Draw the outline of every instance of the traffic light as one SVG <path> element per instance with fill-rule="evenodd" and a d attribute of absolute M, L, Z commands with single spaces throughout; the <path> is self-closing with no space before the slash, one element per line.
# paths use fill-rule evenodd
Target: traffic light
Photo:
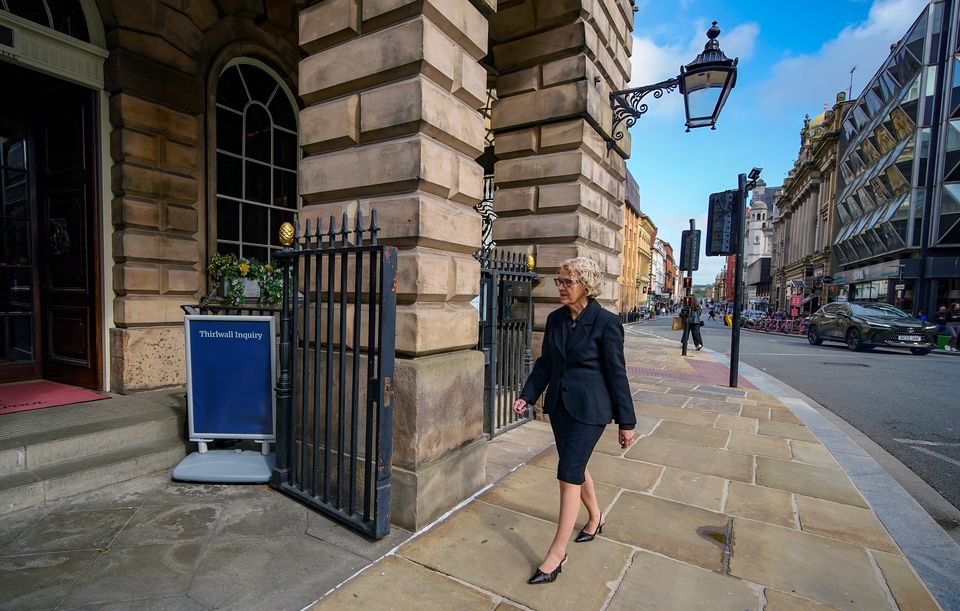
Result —
<path fill-rule="evenodd" d="M 692 297 L 686 295 L 683 299 L 683 307 L 685 308 L 689 308 L 692 304 Z"/>
<path fill-rule="evenodd" d="M 692 277 L 684 277 L 682 280 L 682 285 L 684 289 L 691 289 L 692 287 Z"/>

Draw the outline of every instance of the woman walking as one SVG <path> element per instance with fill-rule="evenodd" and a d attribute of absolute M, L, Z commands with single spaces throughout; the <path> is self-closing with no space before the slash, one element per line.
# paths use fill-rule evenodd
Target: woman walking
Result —
<path fill-rule="evenodd" d="M 689 333 L 692 332 L 696 350 L 702 350 L 703 343 L 700 328 L 703 323 L 701 316 L 701 308 L 699 300 L 695 297 L 692 297 L 690 311 L 687 316 L 687 325 L 685 326 L 681 341 L 685 344 L 688 341 Z"/>
<path fill-rule="evenodd" d="M 557 478 L 560 490 L 560 505 L 557 531 L 544 559 L 528 582 L 533 585 L 555 581 L 567 557 L 566 547 L 573 530 L 581 501 L 588 511 L 588 521 L 576 538 L 575 542 L 589 542 L 602 531 L 603 519 L 587 463 L 606 425 L 613 419 L 619 426 L 619 440 L 621 448 L 627 448 L 633 442 L 636 419 L 626 374 L 623 350 L 624 332 L 617 316 L 602 308 L 594 299 L 601 289 L 602 273 L 595 262 L 585 257 L 578 257 L 562 263 L 555 281 L 562 306 L 547 317 L 542 352 L 513 407 L 520 414 L 548 388 L 542 411 L 549 415 L 559 457 Z"/>

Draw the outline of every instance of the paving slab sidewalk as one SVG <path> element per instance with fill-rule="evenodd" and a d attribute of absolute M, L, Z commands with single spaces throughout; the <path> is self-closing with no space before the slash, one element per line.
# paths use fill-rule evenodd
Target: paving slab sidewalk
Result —
<path fill-rule="evenodd" d="M 35 509 L 5 516 L 0 523 L 0 609 L 301 609 L 314 603 L 322 609 L 567 609 L 938 609 L 937 603 L 835 458 L 785 404 L 744 380 L 739 390 L 723 386 L 728 370 L 713 356 L 699 352 L 681 359 L 676 342 L 645 337 L 628 328 L 626 352 L 638 419 L 638 441 L 626 452 L 619 447 L 613 427 L 601 439 L 590 465 L 607 521 L 603 534 L 590 544 L 569 544 L 570 558 L 556 584 L 534 587 L 525 584 L 554 534 L 557 505 L 556 458 L 548 423 L 533 421 L 489 442 L 486 469 L 488 488 L 462 507 L 416 535 L 397 528 L 383 541 L 370 541 L 264 486 L 193 485 L 171 482 L 166 471 Z"/>
<path fill-rule="evenodd" d="M 841 465 L 784 403 L 744 381 L 737 390 L 723 386 L 727 369 L 712 356 L 698 351 L 682 358 L 676 343 L 627 331 L 625 351 L 638 419 L 636 444 L 624 451 L 616 443 L 616 428 L 609 426 L 589 464 L 607 526 L 593 543 L 568 545 L 569 559 L 556 583 L 537 587 L 525 584 L 553 537 L 558 503 L 555 451 L 541 422 L 527 425 L 547 448 L 518 468 L 492 468 L 487 479 L 496 481 L 473 501 L 417 535 L 318 601 L 313 609 L 734 609 L 941 609 Z M 490 456 L 517 456 L 517 452 L 499 448 L 494 440 Z"/>

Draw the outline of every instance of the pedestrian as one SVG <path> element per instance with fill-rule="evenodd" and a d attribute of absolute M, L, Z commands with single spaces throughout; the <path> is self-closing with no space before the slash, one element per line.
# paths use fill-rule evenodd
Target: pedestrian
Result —
<path fill-rule="evenodd" d="M 692 333 L 696 350 L 701 350 L 703 343 L 700 328 L 703 324 L 701 316 L 701 307 L 697 297 L 692 297 L 690 310 L 687 315 L 687 325 L 685 326 L 681 341 L 685 344 L 688 340 L 689 334 Z"/>
<path fill-rule="evenodd" d="M 937 326 L 938 335 L 949 335 L 947 328 L 947 309 L 946 305 L 941 305 L 932 317 L 931 322 Z"/>
<path fill-rule="evenodd" d="M 958 352 L 958 336 L 960 336 L 960 302 L 954 302 L 951 307 L 947 312 L 946 321 L 947 330 L 950 337 L 946 347 L 947 351 Z"/>
<path fill-rule="evenodd" d="M 709 320 L 713 321 L 715 320 L 716 310 L 715 308 L 711 308 L 709 311 Z"/>
<path fill-rule="evenodd" d="M 597 264 L 584 256 L 564 261 L 554 281 L 559 291 L 561 307 L 548 315 L 542 345 L 542 351 L 513 406 L 515 413 L 520 414 L 547 389 L 542 411 L 549 416 L 559 458 L 557 476 L 560 492 L 559 518 L 556 533 L 544 559 L 529 580 L 530 584 L 550 583 L 556 580 L 567 557 L 566 546 L 573 531 L 581 502 L 587 508 L 588 520 L 575 539 L 578 543 L 591 541 L 601 532 L 604 522 L 587 464 L 595 446 L 611 419 L 619 425 L 619 441 L 621 448 L 628 448 L 633 441 L 636 418 L 626 373 L 623 348 L 624 332 L 617 316 L 604 309 L 594 298 L 602 289 L 602 274 Z"/>

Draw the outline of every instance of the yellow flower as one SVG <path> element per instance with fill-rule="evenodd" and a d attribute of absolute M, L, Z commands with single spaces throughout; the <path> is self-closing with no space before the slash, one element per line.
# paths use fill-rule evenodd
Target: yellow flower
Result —
<path fill-rule="evenodd" d="M 238 268 L 239 268 L 241 276 L 246 276 L 250 268 L 249 264 L 244 262 L 242 262 L 238 264 Z"/>
<path fill-rule="evenodd" d="M 264 267 L 265 271 L 267 271 L 268 272 L 273 270 L 273 269 L 272 265 L 268 263 Z"/>

